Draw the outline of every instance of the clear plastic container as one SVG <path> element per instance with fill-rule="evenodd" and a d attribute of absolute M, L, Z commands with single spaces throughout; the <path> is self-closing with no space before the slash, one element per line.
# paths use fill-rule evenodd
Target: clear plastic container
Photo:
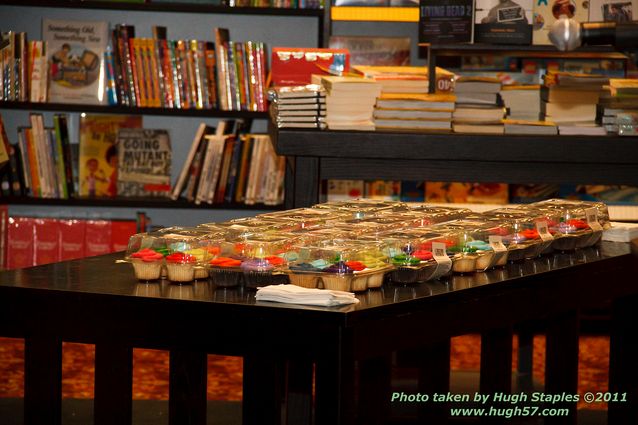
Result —
<path fill-rule="evenodd" d="M 165 241 L 161 236 L 150 233 L 138 233 L 130 237 L 125 255 L 125 259 L 132 264 L 136 278 L 141 281 L 152 281 L 160 279 L 162 275 L 162 270 L 165 264 L 164 257 L 170 253 Z"/>
<path fill-rule="evenodd" d="M 376 215 L 403 211 L 407 211 L 407 205 L 404 203 L 396 201 L 384 201 L 368 199 L 357 199 L 359 200 L 333 201 L 315 205 L 312 207 L 319 209 L 327 209 L 335 211 L 346 212 L 350 214 L 352 219 L 361 219 L 367 217 L 371 217 Z"/>
<path fill-rule="evenodd" d="M 287 283 L 287 277 L 283 270 L 287 269 L 289 254 L 297 239 L 280 235 L 256 235 L 245 240 L 244 259 L 241 264 L 240 268 L 244 276 L 245 287 L 253 289 L 273 284 L 283 284 Z"/>

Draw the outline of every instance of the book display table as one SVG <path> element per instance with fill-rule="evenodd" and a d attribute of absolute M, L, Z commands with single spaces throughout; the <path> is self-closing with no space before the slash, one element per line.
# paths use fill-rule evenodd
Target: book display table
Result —
<path fill-rule="evenodd" d="M 179 286 L 167 282 L 139 283 L 128 264 L 115 264 L 121 253 L 0 273 L 0 335 L 25 338 L 25 424 L 59 424 L 61 399 L 61 340 L 96 344 L 94 423 L 99 424 L 131 424 L 132 346 L 170 350 L 170 424 L 204 424 L 206 419 L 206 353 L 244 356 L 243 424 L 325 424 L 382 423 L 393 391 L 387 361 L 392 352 L 410 350 L 419 354 L 419 393 L 449 392 L 449 353 L 440 342 L 460 334 L 482 333 L 481 393 L 511 390 L 511 345 L 498 348 L 499 336 L 510 331 L 513 325 L 535 319 L 546 324 L 547 345 L 545 393 L 577 393 L 578 360 L 578 310 L 611 301 L 614 307 L 611 342 L 610 392 L 627 392 L 627 403 L 609 403 L 610 424 L 635 423 L 638 414 L 637 359 L 638 323 L 636 316 L 638 257 L 630 253 L 630 244 L 604 243 L 597 247 L 515 263 L 483 273 L 453 276 L 445 280 L 409 286 L 386 285 L 357 295 L 360 304 L 333 308 L 310 307 L 255 301 L 254 291 L 218 288 L 208 280 Z M 431 416 L 447 415 L 440 405 L 425 404 L 420 410 L 420 422 Z M 564 403 L 570 416 L 551 418 L 551 423 L 575 423 L 575 403 Z M 311 387 L 314 364 L 314 399 Z"/>

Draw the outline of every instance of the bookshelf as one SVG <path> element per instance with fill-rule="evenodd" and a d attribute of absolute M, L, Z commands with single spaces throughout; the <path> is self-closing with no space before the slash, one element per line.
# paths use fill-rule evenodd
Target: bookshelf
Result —
<path fill-rule="evenodd" d="M 323 43 L 325 9 L 237 8 L 199 4 L 167 3 L 133 3 L 102 1 L 26 0 L 22 1 L 5 1 L 0 4 L 0 25 L 4 28 L 27 33 L 30 39 L 41 39 L 41 18 L 77 20 L 103 20 L 111 24 L 126 23 L 135 25 L 137 37 L 150 37 L 153 24 L 168 27 L 168 39 L 189 39 L 212 40 L 214 27 L 225 27 L 230 29 L 232 40 L 264 40 L 269 47 L 289 43 L 291 33 L 298 33 L 294 44 L 312 47 Z M 143 115 L 145 128 L 170 128 L 173 148 L 173 178 L 179 173 L 198 125 L 202 121 L 214 127 L 216 119 L 243 119 L 252 125 L 251 130 L 262 133 L 266 128 L 267 112 L 235 111 L 212 109 L 181 109 L 52 103 L 0 102 L 0 111 L 5 119 L 11 142 L 16 142 L 16 128 L 28 123 L 28 111 L 45 112 L 45 122 L 50 122 L 52 112 L 69 112 L 72 125 L 77 126 L 79 113 Z M 3 197 L 3 201 L 22 214 L 37 211 L 43 208 L 75 211 L 79 214 L 89 210 L 97 210 L 108 214 L 129 209 L 150 209 L 154 223 L 174 224 L 179 218 L 170 209 L 189 211 L 187 220 L 198 214 L 209 214 L 208 220 L 230 214 L 243 215 L 281 208 L 266 205 L 210 204 L 195 205 L 184 200 L 132 199 L 50 199 Z"/>
<path fill-rule="evenodd" d="M 507 136 L 394 132 L 374 132 L 286 129 L 276 129 L 271 123 L 270 132 L 277 153 L 295 158 L 288 172 L 286 185 L 286 208 L 312 205 L 319 201 L 319 183 L 325 179 L 362 179 L 460 181 L 519 183 L 627 184 L 638 185 L 638 138 L 618 136 L 597 137 L 577 136 Z"/>

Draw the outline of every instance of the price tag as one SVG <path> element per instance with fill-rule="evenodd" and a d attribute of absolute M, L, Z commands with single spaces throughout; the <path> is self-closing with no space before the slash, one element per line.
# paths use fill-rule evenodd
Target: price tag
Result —
<path fill-rule="evenodd" d="M 433 274 L 433 278 L 438 278 L 446 274 L 451 270 L 452 266 L 452 260 L 448 256 L 446 252 L 446 247 L 444 243 L 440 242 L 432 242 L 432 250 L 433 258 L 437 264 L 437 268 Z"/>
<path fill-rule="evenodd" d="M 546 221 L 537 221 L 536 224 L 536 228 L 539 234 L 540 238 L 544 241 L 549 241 L 553 240 L 553 236 L 551 234 L 548 229 L 548 225 Z"/>
<path fill-rule="evenodd" d="M 495 252 L 503 252 L 507 251 L 507 246 L 506 248 L 502 241 L 502 236 L 498 235 L 490 235 L 489 238 L 489 243 L 492 248 Z"/>
<path fill-rule="evenodd" d="M 503 257 L 507 255 L 507 247 L 503 244 L 502 240 L 502 236 L 498 235 L 490 235 L 488 240 L 490 245 L 494 251 L 494 258 L 491 266 L 500 262 L 503 258 Z"/>
<path fill-rule="evenodd" d="M 586 215 L 587 219 L 587 223 L 592 230 L 595 231 L 602 231 L 603 229 L 601 225 L 598 221 L 598 210 L 595 208 L 590 208 L 585 210 Z"/>

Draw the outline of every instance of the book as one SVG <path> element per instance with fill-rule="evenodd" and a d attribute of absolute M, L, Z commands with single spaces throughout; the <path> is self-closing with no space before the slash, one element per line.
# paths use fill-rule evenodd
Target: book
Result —
<path fill-rule="evenodd" d="M 374 181 L 366 181 L 364 184 L 365 197 L 370 199 L 390 201 L 396 201 L 400 199 L 401 189 L 401 181 L 392 181 L 376 180 Z"/>
<path fill-rule="evenodd" d="M 170 187 L 172 153 L 169 135 L 167 130 L 157 130 L 137 128 L 120 128 L 117 135 L 118 168 L 117 179 L 117 195 L 122 196 L 153 197 L 169 197 L 171 186 Z"/>
<path fill-rule="evenodd" d="M 540 85 L 513 85 L 511 86 L 503 86 L 499 94 L 508 112 L 508 118 L 514 119 L 534 121 L 539 120 L 540 108 Z"/>
<path fill-rule="evenodd" d="M 199 150 L 203 148 L 201 145 L 203 144 L 205 140 L 204 136 L 213 132 L 212 128 L 208 126 L 204 123 L 200 123 L 197 129 L 186 158 L 171 194 L 171 199 L 176 200 L 180 197 L 186 186 L 189 177 L 192 179 L 197 179 L 199 174 L 199 169 L 196 174 L 193 174 L 194 161 Z M 193 185 L 196 183 L 193 183 L 188 182 Z"/>
<path fill-rule="evenodd" d="M 451 119 L 445 120 L 433 120 L 411 119 L 387 119 L 375 118 L 374 123 L 376 129 L 394 129 L 417 130 L 449 131 L 451 128 Z"/>
<path fill-rule="evenodd" d="M 110 252 L 118 252 L 126 250 L 128 246 L 129 238 L 133 235 L 138 232 L 138 224 L 137 220 L 129 220 L 119 219 L 119 220 L 110 220 L 111 231 Z"/>
<path fill-rule="evenodd" d="M 409 37 L 353 36 L 337 36 L 331 35 L 329 41 L 329 47 L 333 49 L 347 49 L 350 53 L 350 59 L 351 65 L 399 66 L 409 65 L 410 61 L 410 54 L 411 42 Z"/>
<path fill-rule="evenodd" d="M 504 134 L 524 134 L 547 135 L 558 135 L 558 130 L 556 124 L 550 121 L 537 121 L 515 120 L 508 120 L 504 120 Z"/>
<path fill-rule="evenodd" d="M 552 102 L 548 103 L 543 101 L 541 104 L 541 116 L 549 120 L 559 123 L 584 122 L 594 122 L 596 118 L 596 104 L 582 104 L 564 103 Z"/>
<path fill-rule="evenodd" d="M 518 45 L 527 45 L 532 43 L 532 18 L 533 0 L 476 0 L 475 8 L 474 29 L 474 41 L 481 43 L 505 44 Z"/>
<path fill-rule="evenodd" d="M 610 92 L 612 97 L 628 98 L 630 100 L 635 100 L 638 104 L 638 79 L 621 79 L 613 78 L 609 80 Z"/>
<path fill-rule="evenodd" d="M 49 102 L 88 104 L 106 104 L 105 88 L 104 55 L 108 42 L 108 23 L 103 21 L 79 21 L 43 19 L 42 37 L 47 44 L 47 51 L 50 69 Z"/>
<path fill-rule="evenodd" d="M 549 87 L 545 86 L 541 86 L 540 91 L 540 97 L 543 101 L 552 103 L 595 104 L 599 102 L 600 90 L 596 88 L 589 90 L 583 88 L 555 86 Z"/>
<path fill-rule="evenodd" d="M 327 201 L 336 201 L 358 199 L 364 196 L 364 180 L 331 180 L 333 179 L 327 181 L 327 187 L 326 191 Z"/>
<path fill-rule="evenodd" d="M 504 127 L 502 124 L 492 123 L 468 122 L 457 122 L 455 121 L 452 126 L 455 133 L 462 133 L 485 134 L 504 134 Z"/>
<path fill-rule="evenodd" d="M 592 0 L 589 5 L 589 22 L 599 22 L 603 21 L 608 22 L 627 23 L 638 20 L 638 0 Z"/>
<path fill-rule="evenodd" d="M 428 93 L 429 83 L 428 68 L 424 66 L 374 66 L 358 65 L 352 67 L 353 73 L 358 74 L 375 81 L 381 84 L 381 91 L 384 93 Z M 436 92 L 451 92 L 453 87 L 454 74 L 438 66 L 435 71 L 436 86 Z"/>
<path fill-rule="evenodd" d="M 473 0 L 420 0 L 418 29 L 419 39 L 419 43 L 470 43 L 473 39 L 473 28 L 474 4 Z"/>
<path fill-rule="evenodd" d="M 382 93 L 376 102 L 376 108 L 381 109 L 395 109 L 418 110 L 428 110 L 453 111 L 455 106 L 456 96 L 451 94 L 427 94 L 405 93 Z"/>
<path fill-rule="evenodd" d="M 47 264 L 60 261 L 59 242 L 59 228 L 57 219 L 39 218 L 34 218 L 34 265 L 38 265 Z"/>
<path fill-rule="evenodd" d="M 375 120 L 380 119 L 402 119 L 439 120 L 446 120 L 451 121 L 452 117 L 452 111 L 421 110 L 397 109 L 387 109 L 375 108 L 374 115 Z"/>
<path fill-rule="evenodd" d="M 27 217 L 9 217 L 7 227 L 7 261 L 6 265 L 9 270 L 14 269 L 30 267 L 34 265 L 34 219 Z"/>
<path fill-rule="evenodd" d="M 60 261 L 72 260 L 73 259 L 82 258 L 85 256 L 84 249 L 85 241 L 86 221 L 77 219 L 60 219 L 58 222 L 58 228 L 60 233 L 59 250 L 59 255 Z"/>
<path fill-rule="evenodd" d="M 428 181 L 426 184 L 426 202 L 473 203 L 504 204 L 508 202 L 508 185 L 501 183 L 471 183 L 449 182 L 432 182 Z"/>
<path fill-rule="evenodd" d="M 112 115 L 94 115 L 82 114 L 80 120 L 79 143 L 79 195 L 89 197 L 113 197 L 117 195 L 117 163 L 118 159 L 116 143 L 119 129 L 124 128 L 142 128 L 142 116 Z"/>
<path fill-rule="evenodd" d="M 483 93 L 498 94 L 502 87 L 501 81 L 498 77 L 476 76 L 459 76 L 454 83 L 454 92 L 457 96 L 463 93 Z"/>
<path fill-rule="evenodd" d="M 499 121 L 504 118 L 505 110 L 501 107 L 492 107 L 480 105 L 470 106 L 460 106 L 459 104 L 453 113 L 453 119 L 456 121 L 482 121 L 482 122 Z"/>
<path fill-rule="evenodd" d="M 86 220 L 85 227 L 84 255 L 87 257 L 111 253 L 111 225 L 110 220 L 96 219 Z"/>

